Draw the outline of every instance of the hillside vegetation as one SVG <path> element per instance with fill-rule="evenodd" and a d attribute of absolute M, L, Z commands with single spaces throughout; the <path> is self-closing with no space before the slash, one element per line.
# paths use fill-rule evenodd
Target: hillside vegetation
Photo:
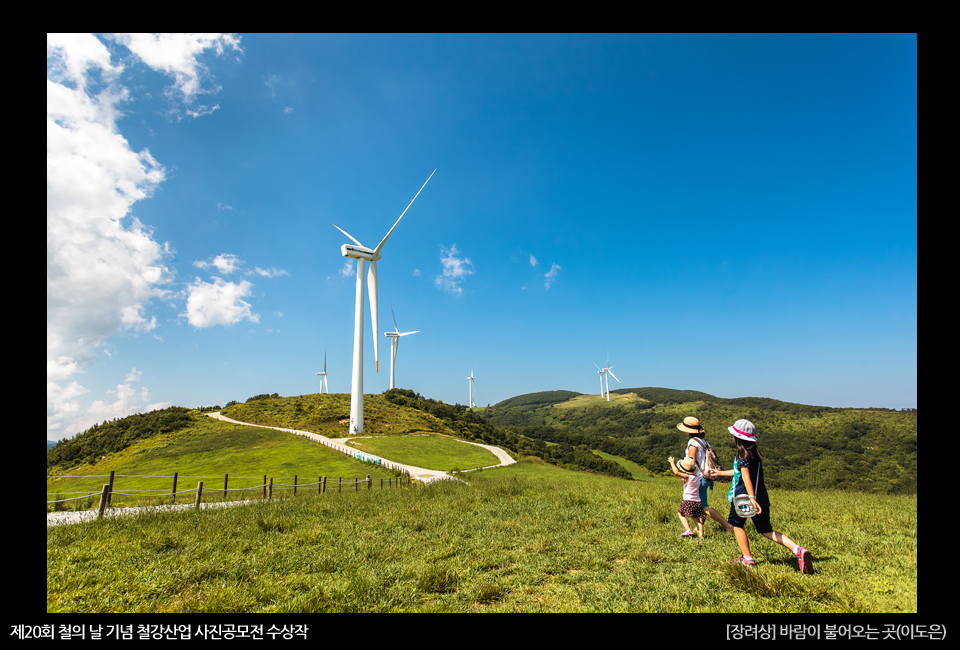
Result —
<path fill-rule="evenodd" d="M 449 405 L 406 389 L 391 389 L 380 395 L 365 395 L 365 435 L 401 435 L 417 432 L 429 432 L 502 447 L 519 456 L 533 456 L 560 467 L 634 480 L 638 467 L 655 476 L 668 474 L 667 456 L 682 454 L 688 437 L 675 427 L 688 414 L 698 417 L 725 467 L 731 468 L 735 445 L 726 428 L 743 417 L 755 423 L 766 470 L 765 483 L 779 489 L 844 489 L 884 493 L 915 493 L 917 489 L 917 411 L 898 412 L 880 409 L 843 409 L 797 404 L 759 397 L 719 398 L 699 391 L 658 388 L 631 388 L 612 392 L 610 399 L 568 391 L 550 391 L 519 396 L 482 410 L 482 415 L 460 405 Z M 225 416 L 244 422 L 305 430 L 336 438 L 348 437 L 349 394 L 284 396 L 257 395 L 242 403 L 233 402 L 222 410 Z M 173 407 L 97 425 L 48 451 L 48 469 L 71 466 L 123 450 L 135 441 L 178 430 L 191 422 L 188 409 Z"/>
<path fill-rule="evenodd" d="M 149 491 L 155 495 L 170 495 L 174 471 L 179 473 L 178 491 L 195 489 L 199 480 L 205 481 L 205 501 L 222 499 L 223 476 L 228 473 L 230 490 L 263 485 L 263 476 L 274 478 L 280 491 L 280 484 L 292 484 L 294 475 L 299 477 L 299 484 L 316 483 L 321 476 L 349 481 L 370 475 L 373 480 L 393 478 L 396 473 L 381 467 L 360 461 L 300 436 L 259 427 L 237 425 L 212 419 L 196 411 L 188 412 L 187 423 L 182 428 L 135 441 L 123 449 L 76 464 L 48 467 L 48 476 L 65 476 L 47 479 L 48 501 L 57 501 L 85 494 L 98 494 L 111 471 L 116 473 L 112 506 L 143 505 L 156 502 L 171 503 L 169 496 L 155 498 L 126 496 L 130 493 Z M 97 505 L 97 496 L 84 500 L 53 504 L 48 509 L 85 509 Z M 246 499 L 262 495 L 262 488 L 227 493 L 229 499 Z M 191 500 L 191 495 L 179 497 L 180 503 Z"/>
<path fill-rule="evenodd" d="M 725 467 L 731 468 L 735 445 L 726 428 L 742 417 L 751 420 L 757 428 L 759 446 L 765 458 L 767 485 L 780 488 L 832 488 L 887 493 L 914 493 L 917 489 L 917 411 L 893 411 L 882 409 L 844 409 L 797 404 L 766 398 L 749 397 L 729 399 L 694 391 L 659 388 L 637 388 L 612 391 L 610 403 L 598 396 L 577 396 L 563 402 L 543 403 L 538 392 L 531 399 L 513 398 L 485 410 L 484 417 L 508 438 L 515 436 L 529 441 L 556 442 L 575 448 L 595 449 L 630 460 L 656 474 L 669 470 L 665 458 L 682 453 L 688 437 L 675 427 L 685 416 L 697 416 Z M 518 445 L 519 453 L 536 453 L 536 444 Z"/>

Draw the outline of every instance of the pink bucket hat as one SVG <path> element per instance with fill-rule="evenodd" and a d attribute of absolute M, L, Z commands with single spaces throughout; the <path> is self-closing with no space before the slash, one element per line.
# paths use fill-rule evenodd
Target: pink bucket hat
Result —
<path fill-rule="evenodd" d="M 728 427 L 728 430 L 733 436 L 749 442 L 757 442 L 757 440 L 753 423 L 745 419 L 738 419 L 733 426 Z"/>

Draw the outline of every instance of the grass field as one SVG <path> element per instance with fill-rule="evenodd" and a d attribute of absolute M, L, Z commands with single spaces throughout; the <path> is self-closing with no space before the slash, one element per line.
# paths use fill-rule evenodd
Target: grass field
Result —
<path fill-rule="evenodd" d="M 445 437 L 426 434 L 405 436 L 354 438 L 347 442 L 349 446 L 396 462 L 434 470 L 447 471 L 486 467 L 499 464 L 499 459 L 492 453 L 480 447 Z"/>
<path fill-rule="evenodd" d="M 94 466 L 82 466 L 66 472 L 79 478 L 47 479 L 48 500 L 76 496 L 70 493 L 99 493 L 111 470 L 116 473 L 114 490 L 119 493 L 146 490 L 171 491 L 173 472 L 178 472 L 178 491 L 195 489 L 199 480 L 204 480 L 206 499 L 222 497 L 223 475 L 230 474 L 230 489 L 262 484 L 264 475 L 275 478 L 275 483 L 290 484 L 296 474 L 299 483 L 316 482 L 320 476 L 341 477 L 345 479 L 362 478 L 369 474 L 373 480 L 392 477 L 395 473 L 373 465 L 365 464 L 303 437 L 259 427 L 240 426 L 218 421 L 197 413 L 194 417 L 194 425 L 178 432 L 153 437 L 100 461 Z M 117 494 L 112 498 L 112 505 L 138 505 L 146 500 Z M 98 498 L 68 503 L 58 506 L 65 509 L 88 508 L 98 503 Z M 228 492 L 228 499 L 254 498 L 259 490 Z M 140 478 L 145 476 L 157 476 L 165 478 Z M 181 502 L 193 497 L 181 496 Z M 170 497 L 156 501 L 170 502 Z"/>
<path fill-rule="evenodd" d="M 556 469 L 537 460 L 525 459 L 513 466 L 468 474 L 469 483 L 446 482 L 410 489 L 282 498 L 237 508 L 118 518 L 47 529 L 47 612 L 308 612 L 323 611 L 582 612 L 917 612 L 917 496 L 771 491 L 774 526 L 813 551 L 816 574 L 803 576 L 787 551 L 748 530 L 758 566 L 752 570 L 729 564 L 739 553 L 733 538 L 710 522 L 705 539 L 681 539 L 675 512 L 680 500 L 680 481 L 657 479 L 631 482 Z"/>

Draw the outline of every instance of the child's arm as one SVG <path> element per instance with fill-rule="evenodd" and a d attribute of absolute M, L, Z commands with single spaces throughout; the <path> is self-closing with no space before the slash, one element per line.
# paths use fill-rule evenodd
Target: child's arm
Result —
<path fill-rule="evenodd" d="M 725 470 L 719 471 L 715 470 L 707 472 L 707 478 L 712 479 L 716 477 L 725 477 L 732 478 L 734 474 L 734 470 Z"/>
<path fill-rule="evenodd" d="M 751 475 L 750 475 L 752 468 L 748 467 L 747 466 L 746 471 L 741 470 L 741 476 L 745 486 L 747 495 L 751 498 L 754 505 L 757 509 L 757 514 L 762 514 L 762 509 L 756 499 L 753 485 Z"/>
<path fill-rule="evenodd" d="M 684 479 L 687 475 L 680 472 L 677 467 L 675 463 L 675 458 L 671 456 L 667 458 L 671 466 L 673 472 L 678 478 Z"/>

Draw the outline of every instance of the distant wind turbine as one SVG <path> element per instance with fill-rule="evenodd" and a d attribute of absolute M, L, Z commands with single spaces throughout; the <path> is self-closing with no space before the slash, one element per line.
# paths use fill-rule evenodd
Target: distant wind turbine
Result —
<path fill-rule="evenodd" d="M 415 333 L 419 333 L 419 331 L 400 333 L 399 332 L 391 302 L 391 311 L 395 327 L 395 332 L 385 332 L 385 336 L 391 338 L 391 358 L 390 381 L 390 387 L 391 389 L 395 388 L 395 364 L 400 337 Z"/>
<path fill-rule="evenodd" d="M 367 280 L 370 285 L 370 305 L 376 368 L 378 373 L 378 323 L 377 300 L 377 260 L 381 259 L 380 251 L 404 215 L 435 172 L 435 169 L 376 248 L 372 249 L 363 246 L 358 240 L 342 229 L 333 224 L 336 228 L 357 245 L 345 244 L 341 246 L 342 256 L 357 259 L 357 271 L 355 317 L 354 346 L 350 419 L 350 433 L 363 433 L 363 341 L 362 336 L 364 312 L 363 300 L 364 290 L 364 269 L 366 261 L 370 261 L 370 268 Z"/>
<path fill-rule="evenodd" d="M 608 379 L 605 377 L 608 373 L 620 384 L 619 380 L 612 372 L 612 366 L 609 366 L 609 356 L 608 354 L 607 362 L 608 366 L 602 369 L 596 364 L 594 364 L 598 369 L 600 377 L 601 393 L 602 397 L 606 392 L 606 396 L 608 403 L 610 400 Z M 606 389 L 603 387 L 606 380 Z"/>
<path fill-rule="evenodd" d="M 474 408 L 475 404 L 473 398 L 475 391 L 475 383 L 473 373 L 473 367 L 471 362 L 471 374 L 468 378 L 469 396 L 469 408 Z"/>
<path fill-rule="evenodd" d="M 329 393 L 329 389 L 327 383 L 327 367 L 326 350 L 325 355 L 324 368 L 323 372 L 318 372 L 317 375 L 320 376 L 320 394 L 325 393 L 324 389 L 326 386 L 326 392 Z"/>

